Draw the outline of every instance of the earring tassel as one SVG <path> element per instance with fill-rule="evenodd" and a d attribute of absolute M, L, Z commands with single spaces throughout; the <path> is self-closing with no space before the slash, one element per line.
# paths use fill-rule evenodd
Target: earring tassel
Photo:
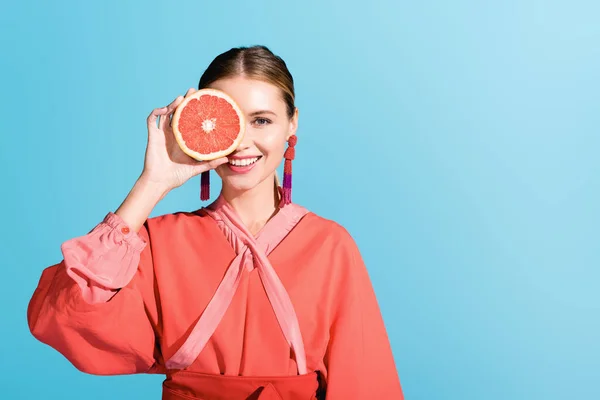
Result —
<path fill-rule="evenodd" d="M 286 159 L 284 163 L 283 189 L 284 204 L 290 204 L 292 199 L 292 164 L 290 159 Z"/>
<path fill-rule="evenodd" d="M 284 204 L 290 204 L 292 200 L 292 162 L 295 158 L 295 146 L 297 142 L 297 137 L 294 135 L 289 138 L 288 143 L 288 147 L 284 155 L 285 160 L 284 165 L 283 190 L 283 194 Z"/>
<path fill-rule="evenodd" d="M 210 197 L 210 172 L 208 171 L 204 171 L 206 172 L 201 173 L 201 189 L 200 198 L 203 202 L 204 201 L 208 200 Z"/>

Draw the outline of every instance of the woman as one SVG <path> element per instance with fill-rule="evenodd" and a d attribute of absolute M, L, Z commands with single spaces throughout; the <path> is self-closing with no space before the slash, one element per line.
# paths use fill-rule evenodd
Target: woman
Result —
<path fill-rule="evenodd" d="M 166 107 L 153 110 L 147 120 L 149 136 L 143 172 L 122 204 L 86 235 L 66 241 L 61 248 L 64 260 L 44 270 L 28 309 L 28 321 L 33 336 L 64 354 L 80 371 L 101 375 L 143 373 L 164 373 L 163 399 L 403 399 L 403 395 L 386 332 L 365 265 L 352 238 L 342 226 L 318 216 L 290 201 L 291 171 L 299 112 L 295 106 L 293 80 L 284 61 L 262 46 L 234 48 L 218 56 L 203 74 L 198 88 L 217 88 L 229 94 L 239 104 L 248 124 L 243 142 L 231 156 L 209 162 L 197 162 L 181 152 L 168 122 L 176 107 L 184 100 L 181 95 Z M 214 168 L 222 180 L 222 190 L 216 201 L 203 209 L 148 218 L 153 208 L 170 191 L 202 172 L 204 177 Z M 276 169 L 286 153 L 286 193 L 277 183 Z M 240 170 L 233 164 L 253 164 Z"/>

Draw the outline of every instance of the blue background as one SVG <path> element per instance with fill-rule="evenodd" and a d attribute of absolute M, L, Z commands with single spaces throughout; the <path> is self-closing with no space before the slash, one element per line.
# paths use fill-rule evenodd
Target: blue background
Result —
<path fill-rule="evenodd" d="M 78 372 L 60 354 L 32 338 L 26 325 L 26 306 L 43 268 L 61 260 L 60 243 L 90 230 L 109 210 L 116 210 L 141 172 L 146 141 L 145 119 L 153 108 L 161 107 L 195 84 L 214 56 L 235 46 L 263 44 L 284 58 L 294 76 L 300 113 L 298 156 L 294 165 L 294 200 L 348 228 L 360 246 L 378 295 L 407 399 L 600 399 L 600 297 L 599 293 L 600 107 L 600 4 L 592 1 L 378 1 L 373 3 L 340 1 L 165 2 L 110 1 L 86 2 L 11 2 L 4 5 L 0 18 L 2 101 L 2 219 L 1 362 L 2 398 L 49 399 L 160 398 L 161 376 L 94 377 Z M 153 215 L 199 208 L 199 177 L 169 194 L 154 210 Z"/>

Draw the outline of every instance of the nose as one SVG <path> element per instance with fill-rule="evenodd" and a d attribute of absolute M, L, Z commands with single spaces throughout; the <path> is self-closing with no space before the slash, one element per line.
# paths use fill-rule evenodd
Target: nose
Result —
<path fill-rule="evenodd" d="M 238 151 L 241 151 L 249 148 L 253 145 L 253 141 L 251 131 L 251 129 L 246 128 L 243 138 L 238 147 Z"/>

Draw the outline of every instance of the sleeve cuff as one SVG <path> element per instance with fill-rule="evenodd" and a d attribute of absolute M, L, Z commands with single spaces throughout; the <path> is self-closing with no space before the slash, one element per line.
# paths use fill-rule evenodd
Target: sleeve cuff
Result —
<path fill-rule="evenodd" d="M 134 250 L 141 251 L 146 246 L 147 242 L 138 233 L 133 231 L 125 221 L 118 215 L 110 211 L 105 217 L 102 222 L 106 224 L 111 227 L 115 231 L 116 237 L 123 241 L 127 242 Z"/>

